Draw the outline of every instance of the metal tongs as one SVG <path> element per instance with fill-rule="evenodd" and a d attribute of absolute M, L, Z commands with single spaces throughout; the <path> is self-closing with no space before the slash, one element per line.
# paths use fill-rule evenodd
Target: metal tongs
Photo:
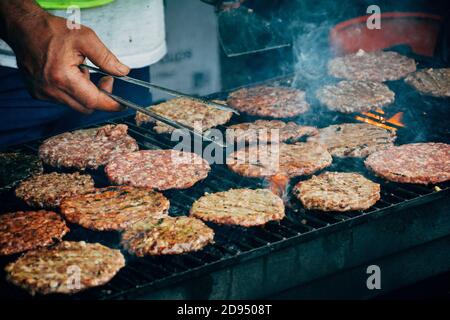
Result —
<path fill-rule="evenodd" d="M 213 143 L 217 145 L 222 148 L 226 147 L 220 142 L 210 138 L 197 131 L 193 128 L 187 125 L 181 123 L 177 121 L 169 119 L 158 114 L 154 112 L 147 108 L 141 106 L 135 103 L 101 89 L 101 91 L 107 95 L 114 100 L 123 105 L 132 109 L 140 112 L 156 120 L 166 124 L 177 129 L 187 130 L 195 137 L 201 139 L 201 141 L 208 141 Z M 108 75 L 121 80 L 148 88 L 152 88 L 154 85 L 144 81 L 125 76 L 126 77 L 120 77 L 109 74 L 100 70 L 100 69 L 83 64 L 81 64 L 80 67 L 84 67 L 102 74 Z M 220 106 L 224 110 L 229 110 L 229 108 L 223 105 L 218 104 L 214 102 L 209 101 L 194 97 L 192 96 L 193 100 L 208 104 L 208 105 L 212 103 Z M 179 93 L 181 94 L 176 96 L 183 96 L 191 98 L 190 96 Z M 163 88 L 163 90 L 169 90 L 171 89 L 167 89 Z M 175 91 L 171 90 L 172 92 L 177 92 Z M 161 88 L 163 87 L 155 86 Z"/>
<path fill-rule="evenodd" d="M 176 97 L 184 97 L 210 106 L 220 110 L 232 112 L 239 115 L 239 112 L 227 106 L 227 105 L 204 99 L 194 96 L 190 95 L 167 88 L 148 82 L 127 76 L 116 76 L 103 71 L 101 69 L 91 66 L 85 64 L 81 64 L 80 66 L 88 69 L 120 80 L 143 87 L 150 89 L 154 89 L 162 91 Z"/>

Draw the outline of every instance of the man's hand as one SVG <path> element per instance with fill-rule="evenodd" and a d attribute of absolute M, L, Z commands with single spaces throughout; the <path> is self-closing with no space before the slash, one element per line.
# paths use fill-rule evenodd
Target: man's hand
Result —
<path fill-rule="evenodd" d="M 79 29 L 68 29 L 66 20 L 49 14 L 36 5 L 34 1 L 24 0 L 18 1 L 7 1 L 15 3 L 13 7 L 0 6 L 0 11 L 8 11 L 7 23 L 3 26 L 4 32 L 0 33 L 14 50 L 19 68 L 23 73 L 30 91 L 34 97 L 41 99 L 53 99 L 66 104 L 82 113 L 90 113 L 95 109 L 109 111 L 119 111 L 121 106 L 99 90 L 89 79 L 89 72 L 78 67 L 87 58 L 104 71 L 120 76 L 128 74 L 129 68 L 121 63 L 105 46 L 92 29 L 83 26 Z M 109 77 L 103 77 L 98 84 L 99 88 L 111 92 L 113 84 L 113 79 Z M 1 19 L 6 16 L 0 14 Z"/>

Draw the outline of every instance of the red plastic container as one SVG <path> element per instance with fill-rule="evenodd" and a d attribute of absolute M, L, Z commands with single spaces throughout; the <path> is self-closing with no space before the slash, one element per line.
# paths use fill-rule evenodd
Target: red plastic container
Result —
<path fill-rule="evenodd" d="M 369 15 L 358 17 L 338 24 L 330 31 L 330 43 L 336 54 L 340 55 L 357 52 L 360 48 L 368 52 L 385 49 L 397 45 L 409 45 L 416 54 L 427 56 L 433 56 L 437 42 L 439 33 L 442 27 L 443 18 L 437 15 L 422 13 L 395 12 L 380 13 L 381 21 L 381 29 L 368 29 L 366 23 Z"/>

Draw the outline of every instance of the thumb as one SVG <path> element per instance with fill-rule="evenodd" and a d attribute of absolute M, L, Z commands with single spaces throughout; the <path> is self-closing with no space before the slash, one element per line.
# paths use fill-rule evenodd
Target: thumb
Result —
<path fill-rule="evenodd" d="M 95 32 L 88 28 L 87 35 L 81 38 L 80 45 L 80 49 L 81 53 L 94 63 L 97 66 L 102 70 L 117 76 L 123 76 L 128 74 L 130 70 L 127 66 L 121 63 L 118 59 L 103 43 L 96 34 Z"/>

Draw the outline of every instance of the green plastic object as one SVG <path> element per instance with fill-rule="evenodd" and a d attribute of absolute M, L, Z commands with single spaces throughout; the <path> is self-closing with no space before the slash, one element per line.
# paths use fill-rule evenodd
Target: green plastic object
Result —
<path fill-rule="evenodd" d="M 42 8 L 47 9 L 66 9 L 71 6 L 77 6 L 81 9 L 91 8 L 96 7 L 102 6 L 110 3 L 114 1 L 115 0 L 37 0 L 38 3 Z"/>

